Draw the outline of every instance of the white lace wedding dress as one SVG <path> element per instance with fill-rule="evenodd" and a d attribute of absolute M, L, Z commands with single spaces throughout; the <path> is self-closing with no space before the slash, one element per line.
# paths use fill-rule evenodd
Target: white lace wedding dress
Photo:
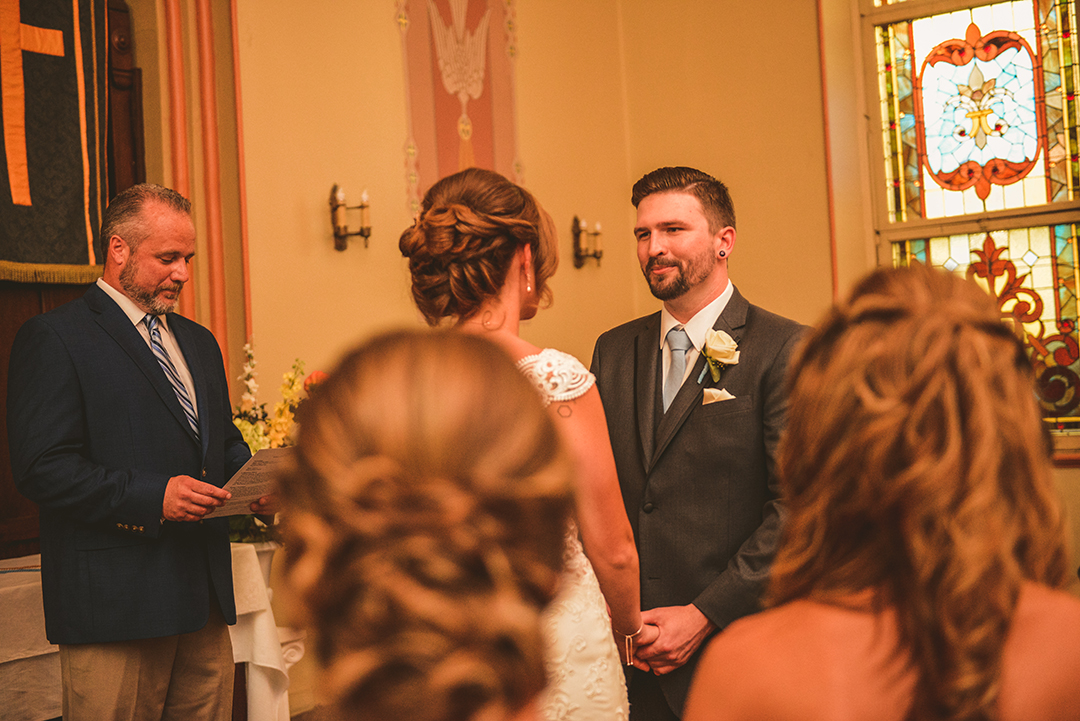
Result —
<path fill-rule="evenodd" d="M 571 522 L 567 531 L 563 573 L 559 593 L 543 616 L 546 650 L 546 662 L 549 684 L 539 698 L 540 716 L 545 721 L 591 721 L 624 720 L 628 718 L 627 694 L 618 652 L 612 634 L 606 604 L 591 564 L 584 554 L 575 523 Z M 574 357 L 553 349 L 544 349 L 540 353 L 520 359 L 517 366 L 527 378 L 535 383 L 548 403 L 571 400 L 584 394 L 595 382 L 595 377 Z"/>

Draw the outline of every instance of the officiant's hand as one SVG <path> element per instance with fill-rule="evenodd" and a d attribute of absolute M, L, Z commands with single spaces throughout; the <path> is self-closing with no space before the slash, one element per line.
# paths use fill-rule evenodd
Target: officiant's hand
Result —
<path fill-rule="evenodd" d="M 221 506 L 231 497 L 231 493 L 223 489 L 188 476 L 177 476 L 170 478 L 165 491 L 162 516 L 168 521 L 196 521 L 201 519 L 211 511 Z"/>
<path fill-rule="evenodd" d="M 273 494 L 269 494 L 261 497 L 250 505 L 250 509 L 253 514 L 273 516 L 277 511 L 277 497 Z"/>
<path fill-rule="evenodd" d="M 684 665 L 716 626 L 695 606 L 691 604 L 684 606 L 660 607 L 641 612 L 644 623 L 659 626 L 659 637 L 651 644 L 640 644 L 635 654 L 636 658 L 648 664 L 654 674 L 663 675 Z"/>

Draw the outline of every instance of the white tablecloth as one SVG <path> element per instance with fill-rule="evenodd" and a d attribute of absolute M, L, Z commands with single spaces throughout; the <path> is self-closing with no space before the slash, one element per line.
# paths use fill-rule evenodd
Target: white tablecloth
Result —
<path fill-rule="evenodd" d="M 271 607 L 269 583 L 270 561 L 277 544 L 233 543 L 232 551 L 234 594 L 236 599 L 237 623 L 230 628 L 235 663 L 247 663 L 248 721 L 288 721 L 289 714 L 287 665 L 282 652 L 282 645 Z"/>
<path fill-rule="evenodd" d="M 44 616 L 41 596 L 40 555 L 0 560 L 0 699 L 0 718 L 13 721 L 38 721 L 59 717 L 61 713 L 60 665 L 57 646 L 49 644 L 45 636 Z"/>
<path fill-rule="evenodd" d="M 61 716 L 62 702 L 58 646 L 50 645 L 45 636 L 44 615 L 41 596 L 40 557 L 36 555 L 0 561 L 0 717 L 5 721 L 40 721 Z M 235 662 L 247 664 L 248 721 L 289 721 L 288 668 L 303 655 L 303 633 L 290 629 L 277 629 L 270 604 L 269 571 L 274 544 L 232 544 L 234 586 L 238 622 L 230 630 Z M 288 644 L 284 655 L 283 644 Z"/>

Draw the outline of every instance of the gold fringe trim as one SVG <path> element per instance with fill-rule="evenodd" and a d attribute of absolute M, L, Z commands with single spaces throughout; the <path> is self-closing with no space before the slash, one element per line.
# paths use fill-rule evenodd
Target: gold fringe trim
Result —
<path fill-rule="evenodd" d="M 94 283 L 103 273 L 103 266 L 99 265 L 34 264 L 30 263 L 22 263 L 0 260 L 0 281 L 11 281 L 23 283 L 84 284 Z"/>

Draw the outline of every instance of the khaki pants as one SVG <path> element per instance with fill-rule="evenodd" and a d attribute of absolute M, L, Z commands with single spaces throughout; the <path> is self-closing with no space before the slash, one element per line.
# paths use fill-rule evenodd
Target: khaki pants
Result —
<path fill-rule="evenodd" d="M 231 642 L 227 626 L 215 601 L 211 603 L 210 619 L 203 629 L 182 635 L 142 640 L 92 644 L 60 645 L 60 656 L 63 687 L 63 719 L 69 721 L 226 721 L 231 720 L 234 670 Z"/>

